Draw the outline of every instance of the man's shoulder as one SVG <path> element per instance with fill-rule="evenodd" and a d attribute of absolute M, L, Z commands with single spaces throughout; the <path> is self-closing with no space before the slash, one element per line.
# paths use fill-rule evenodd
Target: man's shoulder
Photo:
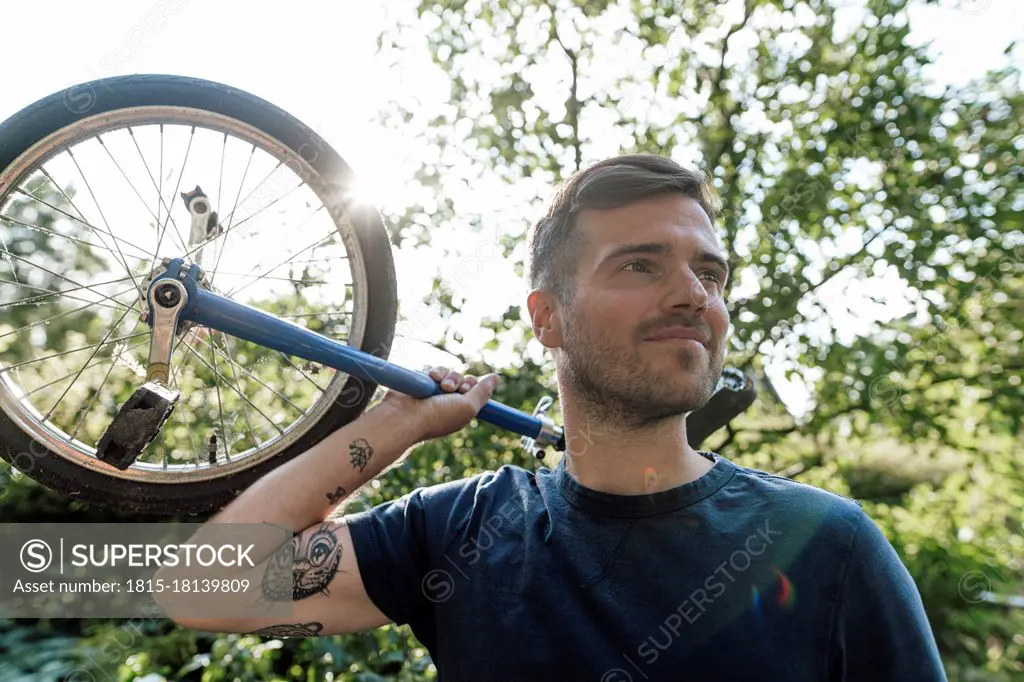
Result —
<path fill-rule="evenodd" d="M 459 478 L 419 487 L 408 494 L 423 517 L 423 531 L 431 538 L 430 542 L 442 553 L 454 542 L 467 533 L 479 532 L 481 525 L 500 517 L 517 516 L 524 490 L 537 490 L 530 483 L 536 473 L 515 465 L 507 464 L 492 470 L 479 471 Z"/>
<path fill-rule="evenodd" d="M 797 504 L 802 503 L 815 507 L 825 506 L 834 508 L 839 511 L 855 514 L 863 508 L 860 501 L 850 496 L 783 476 L 754 468 L 736 465 L 737 472 L 734 480 L 748 488 L 763 499 L 788 504 Z"/>
<path fill-rule="evenodd" d="M 536 475 L 543 475 L 546 469 L 534 472 L 512 464 L 505 464 L 496 469 L 476 472 L 460 478 L 422 486 L 412 492 L 426 505 L 449 515 L 461 515 L 473 509 L 485 508 L 502 503 L 521 489 L 531 487 Z"/>
<path fill-rule="evenodd" d="M 516 485 L 527 482 L 536 473 L 512 464 L 505 464 L 497 468 L 468 473 L 462 477 L 419 486 L 418 490 L 425 494 L 436 495 L 448 495 L 465 490 L 491 490 L 509 485 Z"/>
<path fill-rule="evenodd" d="M 849 547 L 864 522 L 871 523 L 859 500 L 843 494 L 779 475 L 748 467 L 736 465 L 737 470 L 728 487 L 733 495 L 740 495 L 744 500 L 737 502 L 754 515 L 763 515 L 784 521 L 787 526 L 832 541 L 838 541 L 841 546 Z"/>

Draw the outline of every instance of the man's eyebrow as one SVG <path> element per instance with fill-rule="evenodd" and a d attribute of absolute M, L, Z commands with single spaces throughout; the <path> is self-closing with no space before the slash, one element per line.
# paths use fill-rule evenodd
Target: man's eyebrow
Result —
<path fill-rule="evenodd" d="M 699 249 L 697 255 L 697 260 L 700 262 L 710 262 L 720 267 L 728 278 L 730 270 L 728 263 L 724 257 L 717 253 Z"/>
<path fill-rule="evenodd" d="M 672 250 L 667 244 L 655 242 L 651 243 L 628 244 L 617 247 L 603 259 L 602 264 L 626 255 L 639 254 L 666 254 Z M 725 258 L 718 253 L 699 248 L 696 254 L 696 261 L 701 262 L 707 262 L 715 264 L 725 272 L 726 276 L 730 274 L 730 269 Z"/>

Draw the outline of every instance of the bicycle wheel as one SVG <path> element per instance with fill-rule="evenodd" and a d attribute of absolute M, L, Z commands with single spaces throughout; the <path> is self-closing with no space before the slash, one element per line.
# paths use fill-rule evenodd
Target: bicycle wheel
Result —
<path fill-rule="evenodd" d="M 140 291 L 163 259 L 177 257 L 202 265 L 210 290 L 286 318 L 385 359 L 391 350 L 397 311 L 395 272 L 387 230 L 375 209 L 352 200 L 353 175 L 348 165 L 318 134 L 279 108 L 247 92 L 215 82 L 167 75 L 137 75 L 96 80 L 61 91 L 30 105 L 0 125 L 0 337 L 0 454 L 16 468 L 47 486 L 91 503 L 150 513 L 201 513 L 221 507 L 260 477 L 355 418 L 365 409 L 377 389 L 346 374 L 193 325 L 176 336 L 170 385 L 182 394 L 162 433 L 130 467 L 122 471 L 98 461 L 95 447 L 119 408 L 145 380 L 150 330 L 140 316 Z M 197 225 L 185 202 L 200 187 L 212 208 L 207 225 Z"/>

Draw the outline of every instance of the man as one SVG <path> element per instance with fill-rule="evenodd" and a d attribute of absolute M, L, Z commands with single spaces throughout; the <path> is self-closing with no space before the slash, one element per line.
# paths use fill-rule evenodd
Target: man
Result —
<path fill-rule="evenodd" d="M 431 374 L 449 393 L 421 400 L 393 392 L 354 422 L 257 482 L 210 522 L 285 522 L 295 529 L 294 622 L 182 619 L 181 623 L 202 629 L 319 636 L 407 622 L 434 658 L 441 680 L 756 680 L 902 682 L 946 679 L 916 586 L 887 540 L 854 500 L 738 465 L 715 453 L 694 451 L 687 443 L 685 416 L 708 402 L 721 372 L 730 320 L 725 301 L 729 265 L 714 233 L 714 196 L 704 176 L 657 156 L 637 155 L 607 159 L 571 177 L 531 236 L 529 311 L 536 337 L 554 354 L 567 449 L 557 468 L 532 472 L 516 466 L 410 492 L 400 499 L 339 520 L 325 521 L 332 507 L 419 442 L 462 429 L 489 399 L 498 377 L 474 378 L 436 367 Z"/>

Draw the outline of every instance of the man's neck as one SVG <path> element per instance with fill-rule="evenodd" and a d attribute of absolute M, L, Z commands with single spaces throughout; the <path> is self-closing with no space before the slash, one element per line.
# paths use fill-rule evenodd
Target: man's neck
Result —
<path fill-rule="evenodd" d="M 567 472 L 582 485 L 598 491 L 624 495 L 649 494 L 673 488 L 697 480 L 715 465 L 687 444 L 685 428 L 685 415 L 644 429 L 625 429 L 609 423 L 588 423 L 587 418 L 575 419 L 567 412 L 564 427 L 567 447 L 565 455 Z"/>

